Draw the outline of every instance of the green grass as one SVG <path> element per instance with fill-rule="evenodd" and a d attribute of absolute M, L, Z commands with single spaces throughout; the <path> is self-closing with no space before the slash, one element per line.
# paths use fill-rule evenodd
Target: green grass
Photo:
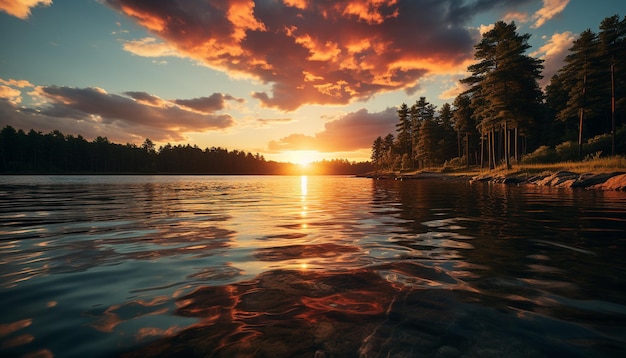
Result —
<path fill-rule="evenodd" d="M 512 169 L 508 170 L 503 166 L 496 168 L 496 171 L 506 174 L 520 173 L 533 174 L 548 172 L 568 171 L 581 174 L 586 173 L 604 173 L 620 171 L 626 172 L 626 157 L 622 156 L 611 156 L 613 157 L 597 158 L 581 161 L 573 161 L 553 163 L 521 164 L 512 165 Z"/>
<path fill-rule="evenodd" d="M 560 171 L 568 171 L 580 174 L 587 173 L 591 173 L 596 174 L 600 173 L 621 172 L 626 172 L 626 156 L 611 156 L 613 157 L 594 158 L 581 161 L 573 161 L 553 163 L 519 164 L 513 164 L 511 169 L 507 170 L 504 165 L 499 166 L 493 170 L 485 169 L 475 166 L 469 168 L 465 167 L 435 167 L 418 170 L 402 171 L 382 171 L 377 173 L 396 174 L 401 173 L 405 175 L 416 174 L 422 172 L 438 172 L 452 176 L 467 177 L 471 177 L 486 173 L 490 173 L 506 175 L 513 174 L 525 174 L 532 175 L 544 173 L 554 173 Z"/>

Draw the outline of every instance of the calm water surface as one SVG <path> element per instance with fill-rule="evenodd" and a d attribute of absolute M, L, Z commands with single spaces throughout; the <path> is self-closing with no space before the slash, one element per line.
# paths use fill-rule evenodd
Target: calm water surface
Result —
<path fill-rule="evenodd" d="M 391 181 L 329 176 L 288 177 L 114 176 L 0 176 L 0 356 L 39 355 L 61 357 L 107 356 L 406 357 L 554 357 L 622 356 L 626 351 L 626 193 L 495 185 L 457 181 Z"/>

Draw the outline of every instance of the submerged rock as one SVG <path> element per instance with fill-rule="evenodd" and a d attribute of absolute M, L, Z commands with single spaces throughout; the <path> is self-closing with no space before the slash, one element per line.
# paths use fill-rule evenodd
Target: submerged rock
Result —
<path fill-rule="evenodd" d="M 449 357 L 454 348 L 439 349 L 457 339 L 448 332 L 460 316 L 462 302 L 454 288 L 460 288 L 458 281 L 440 269 L 409 261 L 398 261 L 356 269 L 335 271 L 276 269 L 262 273 L 250 280 L 221 286 L 205 286 L 177 299 L 175 313 L 181 316 L 198 318 L 198 323 L 172 335 L 167 335 L 136 350 L 121 354 L 126 357 L 162 356 L 221 357 L 316 357 L 434 356 L 440 350 Z"/>

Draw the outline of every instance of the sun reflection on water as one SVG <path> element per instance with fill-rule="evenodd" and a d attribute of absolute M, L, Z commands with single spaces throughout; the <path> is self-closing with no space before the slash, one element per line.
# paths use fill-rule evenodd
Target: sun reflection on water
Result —
<path fill-rule="evenodd" d="M 306 175 L 302 175 L 301 178 L 300 182 L 301 194 L 301 201 L 302 203 L 300 215 L 303 219 L 307 217 L 307 206 L 308 184 L 308 178 Z M 307 223 L 303 222 L 301 225 L 302 230 L 303 229 L 307 229 L 308 227 Z"/>
<path fill-rule="evenodd" d="M 306 175 L 302 175 L 304 176 L 301 176 L 301 190 L 302 200 L 304 201 L 308 193 L 308 178 Z"/>

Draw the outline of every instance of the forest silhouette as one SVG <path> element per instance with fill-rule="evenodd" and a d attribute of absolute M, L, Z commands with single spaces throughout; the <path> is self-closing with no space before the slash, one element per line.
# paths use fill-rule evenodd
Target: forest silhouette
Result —
<path fill-rule="evenodd" d="M 150 139 L 146 139 L 142 145 L 112 143 L 105 137 L 98 137 L 92 141 L 88 141 L 80 135 L 66 135 L 57 130 L 43 134 L 32 129 L 27 133 L 21 129 L 17 130 L 9 125 L 0 130 L 0 173 L 32 174 L 61 174 L 65 173 L 80 174 L 96 173 L 115 174 L 243 174 L 249 175 L 284 174 L 362 174 L 371 170 L 371 164 L 367 162 L 362 163 L 350 162 L 344 159 L 326 160 L 310 164 L 306 169 L 296 164 L 266 160 L 262 155 L 218 147 L 213 147 L 202 149 L 197 146 L 168 144 L 157 148 Z"/>

